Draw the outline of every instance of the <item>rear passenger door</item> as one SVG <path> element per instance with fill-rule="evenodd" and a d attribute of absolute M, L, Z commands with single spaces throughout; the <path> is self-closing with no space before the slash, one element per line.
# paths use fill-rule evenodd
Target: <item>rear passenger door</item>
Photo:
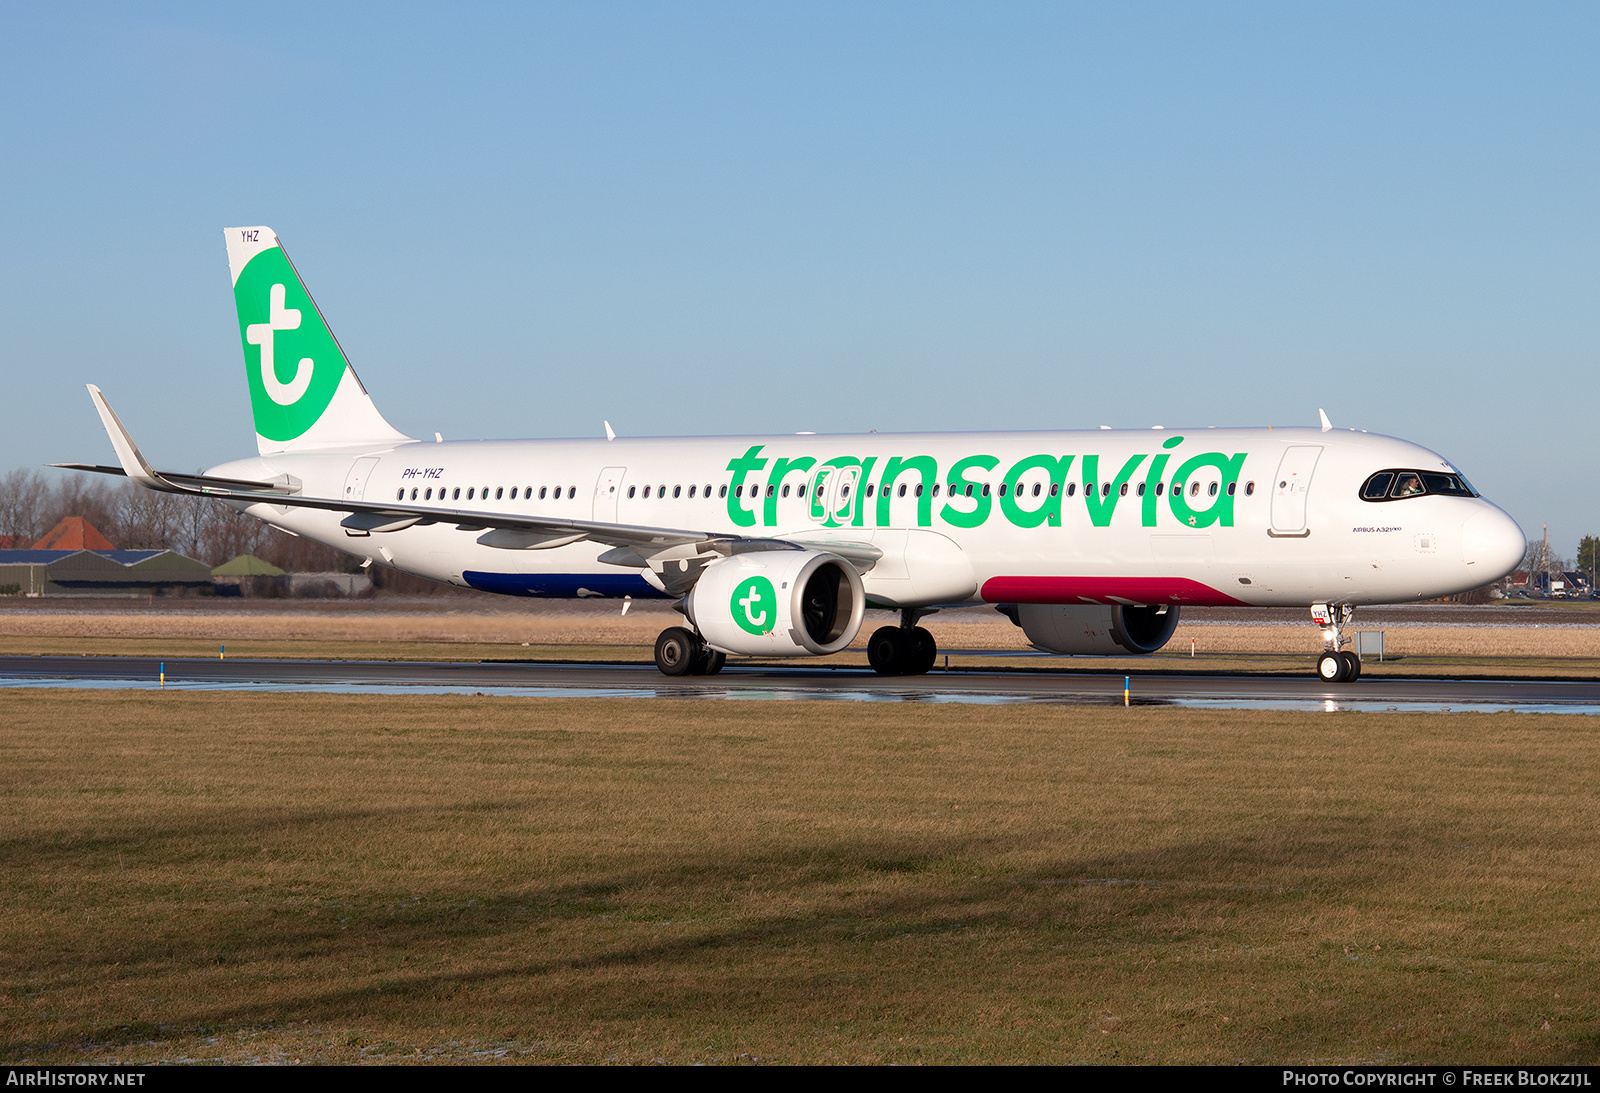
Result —
<path fill-rule="evenodd" d="M 344 500 L 359 502 L 363 500 L 371 475 L 380 461 L 379 457 L 364 457 L 355 460 L 348 474 L 344 487 Z"/>
<path fill-rule="evenodd" d="M 600 472 L 595 489 L 592 512 L 592 518 L 597 521 L 613 523 L 617 522 L 618 504 L 620 499 L 623 479 L 625 475 L 625 467 L 607 467 Z"/>

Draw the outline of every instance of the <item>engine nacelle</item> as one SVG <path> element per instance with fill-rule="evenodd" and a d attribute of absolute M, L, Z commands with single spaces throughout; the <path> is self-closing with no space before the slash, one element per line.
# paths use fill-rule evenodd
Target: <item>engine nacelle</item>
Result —
<path fill-rule="evenodd" d="M 826 655 L 840 651 L 854 639 L 861 625 L 866 600 L 861 580 L 855 568 L 835 554 L 803 550 L 774 550 L 737 554 L 706 565 L 685 601 L 686 612 L 710 647 L 726 653 L 775 657 Z"/>
<path fill-rule="evenodd" d="M 1053 653 L 1083 655 L 1143 655 L 1157 651 L 1171 639 L 1178 622 L 1180 609 L 1177 605 L 1167 606 L 1004 604 L 998 608 L 1024 631 L 1030 643 L 1041 650 Z"/>

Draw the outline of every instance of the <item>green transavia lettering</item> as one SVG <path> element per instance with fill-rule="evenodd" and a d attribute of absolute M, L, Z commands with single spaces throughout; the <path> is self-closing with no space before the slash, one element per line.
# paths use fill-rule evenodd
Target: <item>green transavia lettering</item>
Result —
<path fill-rule="evenodd" d="M 1162 453 L 1126 455 L 1118 464 L 1103 464 L 1100 454 L 1029 454 L 998 475 L 999 457 L 985 453 L 955 459 L 942 474 L 934 455 L 889 455 L 875 478 L 879 457 L 835 456 L 823 460 L 811 455 L 765 456 L 759 443 L 726 464 L 733 476 L 726 497 L 728 518 L 737 527 L 778 527 L 780 501 L 792 495 L 802 499 L 811 520 L 825 527 L 935 526 L 935 520 L 954 528 L 977 528 L 999 513 L 1004 522 L 1019 528 L 1060 527 L 1078 503 L 1093 527 L 1110 527 L 1120 511 L 1135 512 L 1142 527 L 1159 527 L 1163 506 L 1183 528 L 1234 527 L 1235 492 L 1247 453 L 1202 452 L 1185 458 L 1169 476 L 1167 468 L 1185 439 L 1178 435 L 1165 440 Z"/>

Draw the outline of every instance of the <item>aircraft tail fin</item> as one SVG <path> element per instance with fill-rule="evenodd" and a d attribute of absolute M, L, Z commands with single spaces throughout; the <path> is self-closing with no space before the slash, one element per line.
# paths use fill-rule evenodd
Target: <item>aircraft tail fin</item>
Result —
<path fill-rule="evenodd" d="M 224 229 L 259 451 L 264 455 L 290 451 L 349 448 L 413 440 L 393 428 L 375 407 L 271 228 L 259 226 Z"/>

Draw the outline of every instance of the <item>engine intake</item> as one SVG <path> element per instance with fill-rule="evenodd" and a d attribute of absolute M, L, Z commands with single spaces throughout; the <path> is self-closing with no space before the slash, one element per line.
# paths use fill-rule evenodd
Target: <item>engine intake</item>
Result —
<path fill-rule="evenodd" d="M 1020 604 L 1001 604 L 996 607 L 1022 629 L 1032 645 L 1047 652 L 1074 655 L 1145 655 L 1159 650 L 1170 640 L 1178 623 L 1180 608 L 1175 605 L 1128 606 Z"/>
<path fill-rule="evenodd" d="M 866 600 L 860 578 L 854 567 L 837 555 L 816 551 L 773 550 L 738 554 L 707 564 L 685 599 L 684 610 L 711 648 L 727 653 L 773 657 L 820 656 L 840 651 L 854 639 L 861 625 Z"/>

